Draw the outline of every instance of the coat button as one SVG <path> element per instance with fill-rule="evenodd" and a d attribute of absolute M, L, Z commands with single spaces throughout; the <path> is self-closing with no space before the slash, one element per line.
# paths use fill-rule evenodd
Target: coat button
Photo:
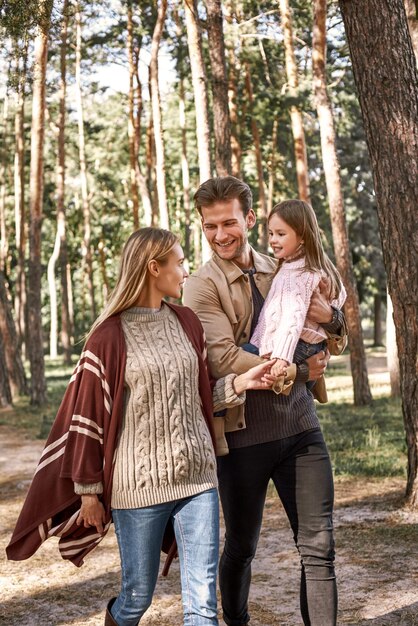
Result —
<path fill-rule="evenodd" d="M 243 338 L 245 338 L 247 336 L 246 332 L 243 332 L 241 336 Z"/>
<path fill-rule="evenodd" d="M 241 422 L 240 422 L 237 424 L 238 428 L 243 428 L 244 424 Z"/>

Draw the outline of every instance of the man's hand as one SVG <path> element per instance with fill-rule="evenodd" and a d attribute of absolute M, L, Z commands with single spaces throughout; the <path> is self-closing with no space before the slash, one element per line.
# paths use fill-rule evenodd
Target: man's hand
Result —
<path fill-rule="evenodd" d="M 319 324 L 326 323 L 330 323 L 332 320 L 333 310 L 329 303 L 330 297 L 330 284 L 328 279 L 322 278 L 317 288 L 312 295 L 310 305 L 307 314 L 307 316 L 310 320 Z"/>
<path fill-rule="evenodd" d="M 305 361 L 308 366 L 309 371 L 309 375 L 308 380 L 316 380 L 320 378 L 324 373 L 326 369 L 328 362 L 330 358 L 330 354 L 328 350 L 324 351 L 321 351 L 317 354 L 311 356 Z"/>

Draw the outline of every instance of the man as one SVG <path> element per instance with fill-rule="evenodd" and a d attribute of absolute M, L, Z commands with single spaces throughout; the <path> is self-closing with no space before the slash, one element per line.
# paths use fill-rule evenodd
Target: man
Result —
<path fill-rule="evenodd" d="M 226 528 L 225 544 L 220 563 L 220 584 L 224 622 L 229 626 L 243 626 L 249 623 L 248 600 L 251 577 L 251 563 L 256 551 L 268 482 L 272 480 L 287 513 L 302 562 L 300 598 L 302 618 L 306 626 L 334 626 L 336 622 L 337 596 L 334 568 L 334 548 L 332 518 L 333 502 L 333 482 L 329 456 L 320 430 L 312 396 L 305 385 L 306 381 L 321 378 L 329 356 L 321 352 L 293 370 L 294 381 L 289 395 L 278 395 L 271 391 L 247 392 L 245 411 L 240 406 L 226 412 L 225 428 L 229 454 L 218 458 L 219 487 Z M 276 268 L 274 259 L 258 253 L 249 244 L 247 235 L 256 222 L 251 191 L 245 183 L 231 176 L 208 179 L 195 193 L 195 204 L 200 214 L 204 233 L 214 253 L 212 259 L 187 280 L 184 291 L 184 303 L 196 312 L 205 328 L 210 366 L 215 377 L 244 372 L 260 361 L 259 357 L 238 347 L 249 341 Z M 330 335 L 336 335 L 342 326 L 343 315 L 329 306 L 325 298 L 319 293 L 312 298 L 309 317 L 321 324 Z"/>

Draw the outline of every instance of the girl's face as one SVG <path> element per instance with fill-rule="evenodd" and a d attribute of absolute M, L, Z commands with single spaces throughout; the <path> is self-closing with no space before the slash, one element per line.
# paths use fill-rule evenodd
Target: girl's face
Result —
<path fill-rule="evenodd" d="M 188 275 L 188 273 L 184 267 L 184 256 L 182 248 L 177 242 L 168 255 L 165 264 L 158 264 L 159 270 L 158 275 L 155 280 L 155 287 L 160 293 L 162 297 L 180 298 L 184 282 Z"/>
<path fill-rule="evenodd" d="M 269 221 L 269 243 L 276 259 L 286 259 L 293 256 L 299 249 L 300 245 L 302 242 L 302 236 L 297 235 L 296 231 L 292 228 L 277 214 L 273 214 Z"/>

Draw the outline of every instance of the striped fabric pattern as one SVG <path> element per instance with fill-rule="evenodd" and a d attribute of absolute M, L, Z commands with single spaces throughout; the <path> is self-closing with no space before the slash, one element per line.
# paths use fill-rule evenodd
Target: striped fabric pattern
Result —
<path fill-rule="evenodd" d="M 124 402 L 124 378 L 126 359 L 126 349 L 120 315 L 115 315 L 101 324 L 89 339 L 73 373 L 50 433 L 6 552 L 9 560 L 23 560 L 32 556 L 44 541 L 52 536 L 59 537 L 58 547 L 62 558 L 69 560 L 77 566 L 81 566 L 86 555 L 97 546 L 106 534 L 111 523 L 111 510 L 110 506 L 114 463 L 119 432 L 122 423 Z M 170 304 L 198 355 L 199 367 L 199 387 L 202 409 L 213 443 L 212 408 L 212 389 L 215 382 L 209 377 L 206 360 L 203 356 L 205 345 L 202 327 L 196 315 L 188 308 Z M 74 492 L 74 482 L 84 484 L 93 484 L 101 482 L 103 486 L 101 497 L 105 510 L 105 523 L 103 533 L 98 534 L 95 527 L 86 528 L 76 524 L 81 504 L 80 496 Z M 175 553 L 174 535 L 170 526 L 166 533 L 163 549 L 170 554 L 168 561 L 172 560 Z"/>

